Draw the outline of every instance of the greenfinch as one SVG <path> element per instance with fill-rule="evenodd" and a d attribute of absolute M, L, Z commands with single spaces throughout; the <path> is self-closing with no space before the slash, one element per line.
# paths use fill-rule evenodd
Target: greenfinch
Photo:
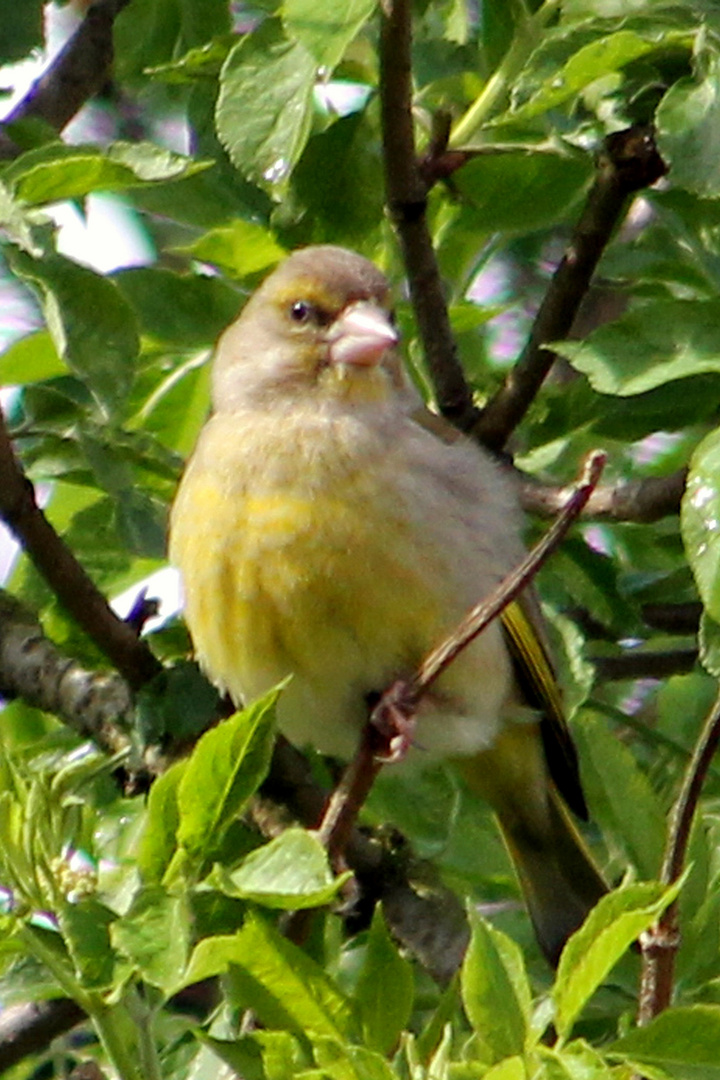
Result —
<path fill-rule="evenodd" d="M 238 704 L 248 703 L 292 675 L 278 702 L 278 726 L 294 744 L 344 759 L 352 757 L 371 704 L 393 681 L 414 671 L 425 654 L 448 634 L 472 605 L 484 598 L 522 558 L 519 509 L 513 485 L 488 455 L 464 437 L 445 441 L 418 420 L 418 403 L 399 359 L 388 282 L 371 261 L 337 246 L 312 246 L 293 253 L 267 278 L 219 340 L 212 376 L 212 410 L 183 476 L 171 514 L 170 555 L 183 580 L 186 619 L 198 660 L 211 679 Z M 606 887 L 566 809 L 586 817 L 573 745 L 568 734 L 536 607 L 530 596 L 489 627 L 458 657 L 419 705 L 410 758 L 421 764 L 451 758 L 469 786 L 489 801 L 498 817 L 541 948 L 552 963 Z"/>

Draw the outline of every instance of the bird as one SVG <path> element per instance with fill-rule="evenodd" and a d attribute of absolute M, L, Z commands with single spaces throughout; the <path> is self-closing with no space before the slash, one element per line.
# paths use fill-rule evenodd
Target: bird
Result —
<path fill-rule="evenodd" d="M 217 687 L 240 705 L 250 703 L 290 676 L 277 702 L 278 729 L 293 743 L 344 761 L 353 757 L 372 702 L 395 680 L 412 673 L 429 650 L 449 634 L 471 606 L 485 597 L 524 556 L 518 496 L 513 481 L 489 453 L 465 436 L 442 437 L 402 365 L 388 279 L 373 262 L 354 252 L 329 244 L 298 248 L 271 272 L 218 341 L 212 368 L 212 409 L 182 476 L 170 515 L 169 556 L 182 578 L 185 618 L 199 664 Z M 529 591 L 463 651 L 418 705 L 407 768 L 448 760 L 470 788 L 491 803 L 513 863 L 540 947 L 551 964 L 607 887 L 571 815 L 588 818 L 575 755 L 537 602 Z"/>

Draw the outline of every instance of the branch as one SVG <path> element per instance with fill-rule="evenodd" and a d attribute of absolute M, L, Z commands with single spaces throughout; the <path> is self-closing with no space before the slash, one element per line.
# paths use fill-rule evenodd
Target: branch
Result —
<path fill-rule="evenodd" d="M 45 1050 L 54 1039 L 68 1031 L 86 1018 L 84 1012 L 70 999 L 55 999 L 47 1001 L 9 1006 L 0 1012 L 0 1074 L 2 1075 L 25 1057 Z"/>
<path fill-rule="evenodd" d="M 501 450 L 533 401 L 555 359 L 555 354 L 545 345 L 566 338 L 599 260 L 623 213 L 629 196 L 650 185 L 666 173 L 666 168 L 655 147 L 652 131 L 646 127 L 637 126 L 609 136 L 598 161 L 597 174 L 581 217 L 574 230 L 566 252 L 554 275 L 536 316 L 527 345 L 501 388 L 484 408 L 471 433 L 491 450 Z"/>
<path fill-rule="evenodd" d="M 344 853 L 347 865 L 352 869 L 360 887 L 361 906 L 370 908 L 381 901 L 390 930 L 394 937 L 413 954 L 426 971 L 441 984 L 446 984 L 459 969 L 469 937 L 464 907 L 453 892 L 443 885 L 432 865 L 412 855 L 405 840 L 395 831 L 389 840 L 386 834 L 381 839 L 355 827 L 349 831 Z M 261 789 L 262 800 L 257 803 L 252 815 L 265 835 L 275 835 L 290 823 L 285 819 L 278 819 L 278 805 L 283 807 L 306 828 L 317 828 L 328 800 L 328 793 L 319 787 L 306 758 L 283 738 L 278 738 L 269 775 Z"/>
<path fill-rule="evenodd" d="M 477 415 L 453 339 L 439 271 L 426 219 L 427 187 L 416 160 L 412 108 L 411 41 L 411 0 L 386 0 L 382 10 L 380 49 L 380 93 L 386 196 L 389 213 L 400 239 L 413 308 L 438 406 L 442 414 L 455 425 L 465 430 L 471 426 Z"/>
<path fill-rule="evenodd" d="M 613 485 L 597 486 L 582 513 L 587 518 L 647 524 L 678 513 L 687 478 L 687 469 L 682 469 L 663 477 L 649 477 Z M 520 501 L 525 512 L 544 517 L 554 517 L 567 498 L 567 487 L 544 486 L 526 479 L 520 487 Z"/>
<path fill-rule="evenodd" d="M 131 740 L 126 732 L 133 714 L 130 691 L 126 682 L 117 674 L 87 671 L 78 662 L 63 655 L 45 636 L 35 617 L 17 600 L 4 591 L 0 591 L 0 695 L 6 699 L 22 698 L 29 705 L 53 714 L 83 738 L 89 737 L 103 750 L 112 755 L 127 754 L 131 748 Z"/>
<path fill-rule="evenodd" d="M 641 613 L 645 624 L 651 628 L 672 634 L 683 635 L 694 635 L 698 633 L 702 611 L 702 604 L 698 601 L 674 604 L 646 604 L 642 606 Z"/>
<path fill-rule="evenodd" d="M 55 58 L 49 68 L 33 84 L 27 94 L 3 121 L 7 126 L 29 118 L 41 119 L 60 132 L 86 102 L 103 88 L 110 76 L 113 58 L 113 26 L 115 18 L 130 0 L 96 0 L 88 9 L 83 21 Z"/>
<path fill-rule="evenodd" d="M 661 876 L 661 880 L 668 885 L 676 881 L 683 871 L 691 829 L 701 791 L 713 757 L 720 742 L 720 693 L 707 717 L 684 778 L 682 787 L 671 816 Z M 638 1018 L 638 1024 L 646 1024 L 670 1004 L 673 988 L 675 960 L 680 941 L 678 901 L 674 901 L 664 911 L 655 927 L 644 936 L 641 942 L 643 961 Z"/>
<path fill-rule="evenodd" d="M 619 656 L 602 656 L 590 657 L 590 661 L 595 669 L 596 675 L 601 681 L 614 681 L 633 680 L 650 678 L 655 679 L 666 679 L 673 675 L 688 673 L 693 669 L 698 658 L 698 648 L 688 648 L 655 652 L 647 652 L 640 650 L 629 650 Z"/>
<path fill-rule="evenodd" d="M 0 516 L 11 530 L 67 611 L 134 689 L 149 681 L 162 667 L 130 626 L 123 622 L 110 608 L 105 599 L 51 525 L 37 504 L 33 487 L 24 474 L 14 454 L 4 419 L 0 411 Z"/>

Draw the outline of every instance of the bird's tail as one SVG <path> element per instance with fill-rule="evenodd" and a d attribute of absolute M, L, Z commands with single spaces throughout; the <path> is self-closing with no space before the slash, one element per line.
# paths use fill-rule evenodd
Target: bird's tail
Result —
<path fill-rule="evenodd" d="M 505 816 L 501 809 L 497 814 L 502 834 L 513 861 L 538 941 L 548 961 L 555 967 L 566 940 L 582 923 L 590 910 L 607 891 L 607 886 L 594 863 L 586 846 L 555 791 L 549 788 L 547 818 L 540 830 L 533 821 L 530 828 L 515 815 Z"/>
<path fill-rule="evenodd" d="M 512 858 L 538 941 L 547 960 L 555 967 L 566 940 L 581 925 L 590 909 L 609 890 L 548 774 L 540 739 L 534 724 L 516 726 L 502 735 L 493 749 L 473 758 L 456 762 L 470 789 L 489 801 L 495 811 L 505 843 Z"/>

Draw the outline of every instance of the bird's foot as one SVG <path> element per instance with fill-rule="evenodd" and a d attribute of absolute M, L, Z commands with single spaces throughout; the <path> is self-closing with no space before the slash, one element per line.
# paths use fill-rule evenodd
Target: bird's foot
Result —
<path fill-rule="evenodd" d="M 412 745 L 416 726 L 416 716 L 417 702 L 413 684 L 401 679 L 395 682 L 381 695 L 370 716 L 370 723 L 373 734 L 373 753 L 375 760 L 387 764 L 394 764 L 404 760 Z"/>

